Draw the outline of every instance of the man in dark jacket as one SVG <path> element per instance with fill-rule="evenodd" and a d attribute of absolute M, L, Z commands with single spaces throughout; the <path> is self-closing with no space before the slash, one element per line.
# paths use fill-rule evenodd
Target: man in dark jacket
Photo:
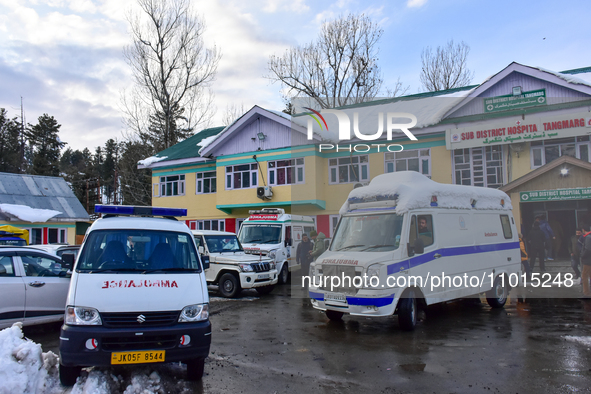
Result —
<path fill-rule="evenodd" d="M 314 241 L 314 245 L 313 249 L 310 253 L 310 255 L 314 261 L 323 253 L 324 253 L 325 249 L 324 240 L 325 242 L 326 237 L 323 232 L 318 233 L 317 231 L 313 230 L 310 232 L 310 236 Z"/>
<path fill-rule="evenodd" d="M 589 225 L 584 225 L 583 228 L 584 232 L 583 237 L 583 244 L 582 248 L 581 253 L 582 275 L 581 280 L 583 287 L 583 291 L 584 297 L 588 297 L 591 298 L 591 233 Z"/>
<path fill-rule="evenodd" d="M 301 267 L 303 273 L 307 274 L 309 269 L 309 265 L 312 260 L 312 258 L 309 253 L 312 249 L 313 245 L 306 233 L 302 234 L 302 240 L 298 246 L 296 252 L 296 261 Z"/>
<path fill-rule="evenodd" d="M 582 235 L 582 231 L 580 229 L 576 229 L 576 234 L 572 236 L 568 244 L 568 248 L 571 258 L 571 266 L 575 273 L 575 279 L 580 278 L 581 274 L 580 269 L 579 271 L 580 255 L 579 239 Z"/>
<path fill-rule="evenodd" d="M 530 244 L 529 254 L 530 260 L 530 269 L 532 273 L 535 266 L 535 260 L 538 256 L 540 263 L 540 271 L 545 272 L 544 258 L 545 252 L 544 247 L 546 238 L 544 233 L 541 229 L 538 221 L 535 221 L 531 230 L 528 237 Z"/>
<path fill-rule="evenodd" d="M 545 236 L 546 241 L 545 246 L 547 253 L 547 260 L 553 260 L 552 254 L 553 250 L 553 242 L 556 238 L 554 233 L 547 220 L 545 215 L 541 215 L 536 218 L 536 221 L 540 224 L 540 228 L 543 232 Z"/>

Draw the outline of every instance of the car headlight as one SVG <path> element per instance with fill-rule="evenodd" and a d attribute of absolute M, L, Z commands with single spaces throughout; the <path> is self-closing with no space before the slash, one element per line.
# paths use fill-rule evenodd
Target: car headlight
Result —
<path fill-rule="evenodd" d="M 268 256 L 272 259 L 275 259 L 276 257 L 276 252 L 278 251 L 274 250 L 272 250 L 268 252 Z"/>
<path fill-rule="evenodd" d="M 85 307 L 78 307 L 68 306 L 66 309 L 65 320 L 65 324 L 72 325 L 102 325 L 102 321 L 99 313 L 97 309 L 93 308 Z"/>
<path fill-rule="evenodd" d="M 249 264 L 239 264 L 242 271 L 245 272 L 252 272 L 254 271 L 251 265 Z"/>
<path fill-rule="evenodd" d="M 369 266 L 367 269 L 367 276 L 370 278 L 374 277 L 378 277 L 379 279 L 380 268 L 381 270 L 381 265 L 376 264 Z"/>
<path fill-rule="evenodd" d="M 193 305 L 190 305 L 183 308 L 179 317 L 179 322 L 195 322 L 208 320 L 209 315 L 209 311 L 208 304 L 197 304 Z"/>

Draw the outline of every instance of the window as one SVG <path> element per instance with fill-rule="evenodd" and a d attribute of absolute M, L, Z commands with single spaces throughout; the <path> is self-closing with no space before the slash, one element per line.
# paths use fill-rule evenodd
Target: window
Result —
<path fill-rule="evenodd" d="M 411 246 L 414 245 L 415 240 L 418 238 L 422 240 L 424 247 L 430 246 L 434 243 L 433 226 L 433 222 L 432 215 L 413 215 L 411 219 L 410 234 L 409 239 Z"/>
<path fill-rule="evenodd" d="M 8 256 L 0 256 L 0 277 L 15 277 L 14 266 L 12 261 L 12 257 Z"/>
<path fill-rule="evenodd" d="M 42 236 L 42 228 L 32 228 L 30 232 L 30 245 L 41 244 L 43 243 Z"/>
<path fill-rule="evenodd" d="M 50 258 L 30 253 L 32 254 L 22 254 L 20 257 L 24 267 L 26 276 L 33 277 L 52 277 L 60 276 L 60 272 L 66 272 L 67 268 L 62 268 L 61 262 Z"/>
<path fill-rule="evenodd" d="M 512 231 L 511 226 L 508 215 L 500 215 L 501 222 L 505 240 L 506 239 L 511 239 L 512 237 Z"/>
<path fill-rule="evenodd" d="M 458 149 L 453 151 L 453 160 L 455 184 L 465 185 L 480 186 L 494 188 L 500 188 L 503 184 L 503 159 L 502 146 L 492 146 L 473 148 Z"/>
<path fill-rule="evenodd" d="M 304 158 L 297 158 L 288 160 L 268 161 L 268 173 L 269 185 L 285 185 L 299 183 L 304 183 Z"/>
<path fill-rule="evenodd" d="M 589 153 L 590 149 L 590 136 L 579 136 L 577 137 L 541 141 L 535 141 L 531 143 L 531 168 L 536 168 L 546 164 L 562 156 L 570 156 L 588 162 L 590 161 L 590 157 Z"/>
<path fill-rule="evenodd" d="M 225 219 L 217 220 L 213 219 L 215 220 L 201 220 L 197 221 L 197 229 L 202 230 L 206 230 L 225 231 Z"/>
<path fill-rule="evenodd" d="M 216 193 L 217 188 L 216 175 L 216 171 L 211 171 L 209 172 L 198 172 L 196 175 L 196 194 L 201 194 Z"/>
<path fill-rule="evenodd" d="M 53 243 L 67 243 L 67 229 L 49 228 L 48 231 L 48 243 L 52 244 Z"/>
<path fill-rule="evenodd" d="M 329 184 L 333 184 L 357 182 L 369 181 L 369 169 L 368 156 L 365 155 L 358 156 L 329 159 Z"/>
<path fill-rule="evenodd" d="M 431 173 L 430 153 L 430 149 L 418 149 L 414 150 L 405 150 L 398 152 L 385 152 L 385 173 L 389 173 L 397 171 L 415 171 L 427 176 L 430 177 Z"/>
<path fill-rule="evenodd" d="M 331 215 L 329 216 L 330 224 L 330 233 L 329 237 L 331 238 L 334 237 L 334 233 L 337 227 L 340 215 Z"/>
<path fill-rule="evenodd" d="M 257 177 L 258 166 L 255 162 L 255 164 L 248 164 L 232 166 L 226 166 L 226 190 L 248 188 L 257 186 Z"/>
<path fill-rule="evenodd" d="M 173 176 L 166 176 L 160 177 L 160 192 L 159 196 L 177 196 L 185 194 L 185 175 L 177 175 Z"/>

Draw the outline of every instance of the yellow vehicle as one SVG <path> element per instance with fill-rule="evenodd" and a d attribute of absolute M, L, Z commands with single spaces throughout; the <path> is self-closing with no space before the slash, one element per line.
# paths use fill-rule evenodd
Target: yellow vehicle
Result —
<path fill-rule="evenodd" d="M 19 246 L 24 246 L 28 245 L 29 241 L 29 231 L 12 226 L 8 225 L 3 225 L 5 226 L 0 226 L 0 245 Z"/>

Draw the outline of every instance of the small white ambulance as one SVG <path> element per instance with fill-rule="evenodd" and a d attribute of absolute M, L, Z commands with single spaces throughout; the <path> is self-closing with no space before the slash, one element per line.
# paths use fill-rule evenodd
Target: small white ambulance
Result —
<path fill-rule="evenodd" d="M 270 293 L 278 282 L 278 276 L 274 261 L 268 257 L 246 254 L 235 234 L 230 232 L 207 230 L 192 230 L 199 253 L 209 257 L 210 267 L 205 271 L 207 284 L 219 285 L 219 290 L 222 295 L 229 298 L 236 297 L 242 289 L 249 289 L 253 288 L 261 295 Z"/>
<path fill-rule="evenodd" d="M 510 199 L 504 192 L 480 187 L 440 184 L 416 172 L 385 173 L 374 178 L 368 186 L 353 190 L 340 211 L 341 217 L 330 247 L 310 268 L 309 294 L 314 308 L 325 311 L 328 318 L 338 320 L 346 313 L 359 316 L 386 316 L 397 314 L 401 329 L 412 330 L 416 326 L 417 308 L 486 292 L 487 302 L 493 307 L 502 307 L 505 303 L 510 287 L 519 285 L 522 279 L 518 234 L 511 211 Z"/>
<path fill-rule="evenodd" d="M 288 283 L 290 272 L 296 271 L 301 268 L 295 258 L 295 252 L 303 234 L 315 229 L 315 223 L 313 218 L 307 216 L 286 214 L 284 209 L 263 208 L 262 210 L 249 210 L 249 217 L 243 222 L 238 235 L 238 239 L 243 246 L 245 251 L 250 254 L 268 256 L 275 261 L 279 275 L 279 284 Z"/>
<path fill-rule="evenodd" d="M 209 299 L 204 271 L 209 265 L 201 261 L 191 232 L 184 222 L 177 221 L 173 216 L 186 216 L 186 210 L 169 208 L 97 205 L 95 211 L 104 215 L 88 229 L 72 273 L 63 326 L 60 335 L 60 382 L 68 387 L 75 383 L 82 367 L 171 362 L 187 363 L 187 376 L 189 380 L 200 380 L 203 374 L 204 360 L 208 355 L 211 341 L 211 325 L 209 319 Z"/>

